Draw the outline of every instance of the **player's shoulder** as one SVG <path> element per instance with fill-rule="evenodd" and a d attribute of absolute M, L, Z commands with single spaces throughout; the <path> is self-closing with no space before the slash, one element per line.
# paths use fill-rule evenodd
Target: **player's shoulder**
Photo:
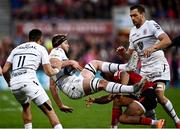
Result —
<path fill-rule="evenodd" d="M 146 20 L 146 24 L 151 26 L 157 24 L 156 21 L 152 20 Z"/>
<path fill-rule="evenodd" d="M 66 54 L 65 53 L 63 49 L 61 48 L 55 48 L 51 50 L 50 55 L 57 55 L 58 56 Z"/>
<path fill-rule="evenodd" d="M 130 35 L 134 34 L 135 33 L 136 33 L 137 28 L 134 26 L 130 29 Z"/>
<path fill-rule="evenodd" d="M 53 48 L 51 51 L 51 53 L 64 53 L 64 50 L 61 48 Z"/>

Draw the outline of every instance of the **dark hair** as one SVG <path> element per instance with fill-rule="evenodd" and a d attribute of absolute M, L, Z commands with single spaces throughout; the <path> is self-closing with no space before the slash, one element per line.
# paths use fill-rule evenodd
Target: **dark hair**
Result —
<path fill-rule="evenodd" d="M 130 11 L 131 10 L 137 9 L 139 11 L 137 12 L 144 13 L 145 13 L 145 9 L 144 6 L 140 5 L 134 5 L 130 7 Z"/>
<path fill-rule="evenodd" d="M 67 40 L 67 36 L 62 34 L 58 34 L 58 35 L 53 36 L 52 41 L 53 48 L 57 47 L 61 44 L 66 40 Z"/>
<path fill-rule="evenodd" d="M 37 29 L 34 29 L 30 31 L 29 34 L 29 41 L 36 41 L 36 43 L 39 39 L 40 41 L 40 39 L 42 35 L 42 34 L 41 30 Z"/>

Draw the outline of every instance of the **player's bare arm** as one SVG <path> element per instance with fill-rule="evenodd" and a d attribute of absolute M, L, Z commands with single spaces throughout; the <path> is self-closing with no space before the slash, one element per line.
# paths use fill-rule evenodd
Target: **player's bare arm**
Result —
<path fill-rule="evenodd" d="M 148 57 L 154 52 L 158 50 L 163 49 L 167 47 L 171 44 L 171 40 L 167 34 L 166 33 L 162 33 L 164 34 L 161 34 L 158 38 L 160 42 L 159 42 L 156 44 L 155 44 L 151 47 L 145 50 L 144 51 L 144 57 Z"/>
<path fill-rule="evenodd" d="M 6 62 L 3 68 L 2 72 L 6 81 L 8 84 L 9 85 L 10 80 L 10 76 L 9 72 L 10 68 L 11 70 L 12 64 L 8 62 Z"/>
<path fill-rule="evenodd" d="M 67 113 L 67 112 L 71 112 L 70 113 L 74 110 L 72 108 L 65 105 L 63 103 L 59 95 L 58 94 L 58 90 L 54 82 L 54 80 L 50 79 L 50 90 L 52 94 L 54 100 L 56 104 L 59 108 L 60 110 Z"/>
<path fill-rule="evenodd" d="M 58 66 L 58 68 L 54 68 L 54 70 L 50 64 L 43 64 L 43 68 L 46 74 L 51 77 L 52 76 L 58 73 L 61 68 L 61 66 Z"/>
<path fill-rule="evenodd" d="M 98 98 L 92 98 L 90 97 L 84 101 L 86 101 L 86 106 L 88 107 L 92 105 L 93 103 L 100 104 L 106 104 L 110 102 L 114 99 L 116 95 L 114 94 L 107 94 L 109 95 L 105 95 Z"/>
<path fill-rule="evenodd" d="M 67 61 L 62 61 L 62 67 L 69 66 L 71 66 L 77 70 L 81 71 L 83 69 L 79 64 L 77 61 L 73 60 L 65 60 Z"/>

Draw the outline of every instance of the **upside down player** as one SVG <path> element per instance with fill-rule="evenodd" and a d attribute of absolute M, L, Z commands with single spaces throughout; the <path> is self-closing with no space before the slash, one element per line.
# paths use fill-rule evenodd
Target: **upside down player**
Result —
<path fill-rule="evenodd" d="M 165 120 L 163 119 L 158 120 L 154 120 L 150 118 L 143 117 L 143 115 L 146 111 L 154 109 L 157 105 L 157 102 L 155 92 L 153 88 L 152 87 L 156 86 L 156 84 L 152 82 L 148 82 L 148 80 L 145 84 L 145 86 L 142 90 L 140 97 L 138 97 L 130 95 L 123 95 L 111 94 L 97 98 L 89 98 L 86 103 L 87 105 L 91 105 L 93 103 L 104 104 L 112 101 L 113 99 L 112 119 L 111 124 L 112 128 L 117 128 L 118 124 L 118 122 L 126 124 L 131 124 L 150 125 L 156 125 L 157 128 L 161 128 L 164 126 L 165 122 Z M 114 75 L 113 81 L 120 82 L 123 84 L 133 84 L 140 81 L 142 78 L 143 77 L 134 72 L 117 71 Z M 125 106 L 127 107 L 125 111 L 122 113 L 121 107 L 123 106 Z M 108 76 L 102 76 L 106 78 Z"/>
<path fill-rule="evenodd" d="M 126 64 L 118 64 L 106 62 L 104 62 L 97 60 L 92 60 L 89 64 L 85 65 L 85 67 L 83 70 L 77 61 L 68 59 L 67 55 L 69 48 L 69 44 L 66 35 L 63 35 L 59 34 L 54 36 L 53 36 L 52 40 L 53 48 L 50 54 L 50 61 L 53 67 L 57 67 L 56 66 L 57 63 L 62 64 L 62 68 L 60 72 L 52 78 L 50 82 L 51 84 L 50 88 L 54 100 L 59 108 L 65 110 L 65 111 L 69 110 L 68 108 L 64 107 L 58 95 L 57 89 L 56 86 L 58 86 L 60 90 L 68 96 L 69 98 L 74 99 L 78 99 L 83 97 L 97 92 L 103 90 L 110 93 L 133 93 L 138 91 L 143 87 L 143 83 L 141 83 L 145 80 L 142 79 L 142 82 L 138 83 L 134 86 L 124 85 L 117 83 L 111 82 L 104 79 L 95 78 L 95 74 L 97 70 L 100 70 L 107 73 L 115 72 L 120 69 L 125 68 L 126 68 Z M 81 70 L 80 74 L 78 75 L 77 76 L 75 72 Z M 129 63 L 127 66 L 131 66 Z"/>

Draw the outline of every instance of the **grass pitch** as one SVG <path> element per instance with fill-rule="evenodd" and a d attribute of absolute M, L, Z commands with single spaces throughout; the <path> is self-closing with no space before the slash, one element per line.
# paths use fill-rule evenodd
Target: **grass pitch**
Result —
<path fill-rule="evenodd" d="M 112 103 L 111 103 L 104 105 L 99 105 L 95 104 L 90 107 L 91 108 L 86 108 L 84 100 L 88 98 L 88 97 L 78 100 L 72 100 L 61 94 L 62 99 L 64 104 L 73 107 L 74 110 L 73 113 L 64 113 L 59 110 L 52 99 L 51 94 L 48 92 L 53 104 L 53 106 L 64 128 L 109 128 L 110 126 L 111 114 Z M 16 101 L 13 95 L 8 91 L 0 91 L 0 128 L 23 128 L 23 123 L 21 117 L 21 110 L 22 110 L 20 106 Z M 50 124 L 46 116 L 42 113 L 40 109 L 38 108 L 32 103 L 33 127 L 36 128 L 51 128 Z M 165 94 L 172 102 L 176 111 L 178 116 L 180 116 L 180 89 L 167 89 Z M 166 119 L 166 128 L 173 128 L 175 127 L 173 122 L 167 114 L 159 104 L 156 110 L 158 118 L 162 118 Z M 123 125 L 118 126 L 121 128 L 148 128 L 149 126 L 124 125 Z M 95 97 L 96 96 L 105 95 L 104 91 L 99 93 L 91 96 Z"/>

